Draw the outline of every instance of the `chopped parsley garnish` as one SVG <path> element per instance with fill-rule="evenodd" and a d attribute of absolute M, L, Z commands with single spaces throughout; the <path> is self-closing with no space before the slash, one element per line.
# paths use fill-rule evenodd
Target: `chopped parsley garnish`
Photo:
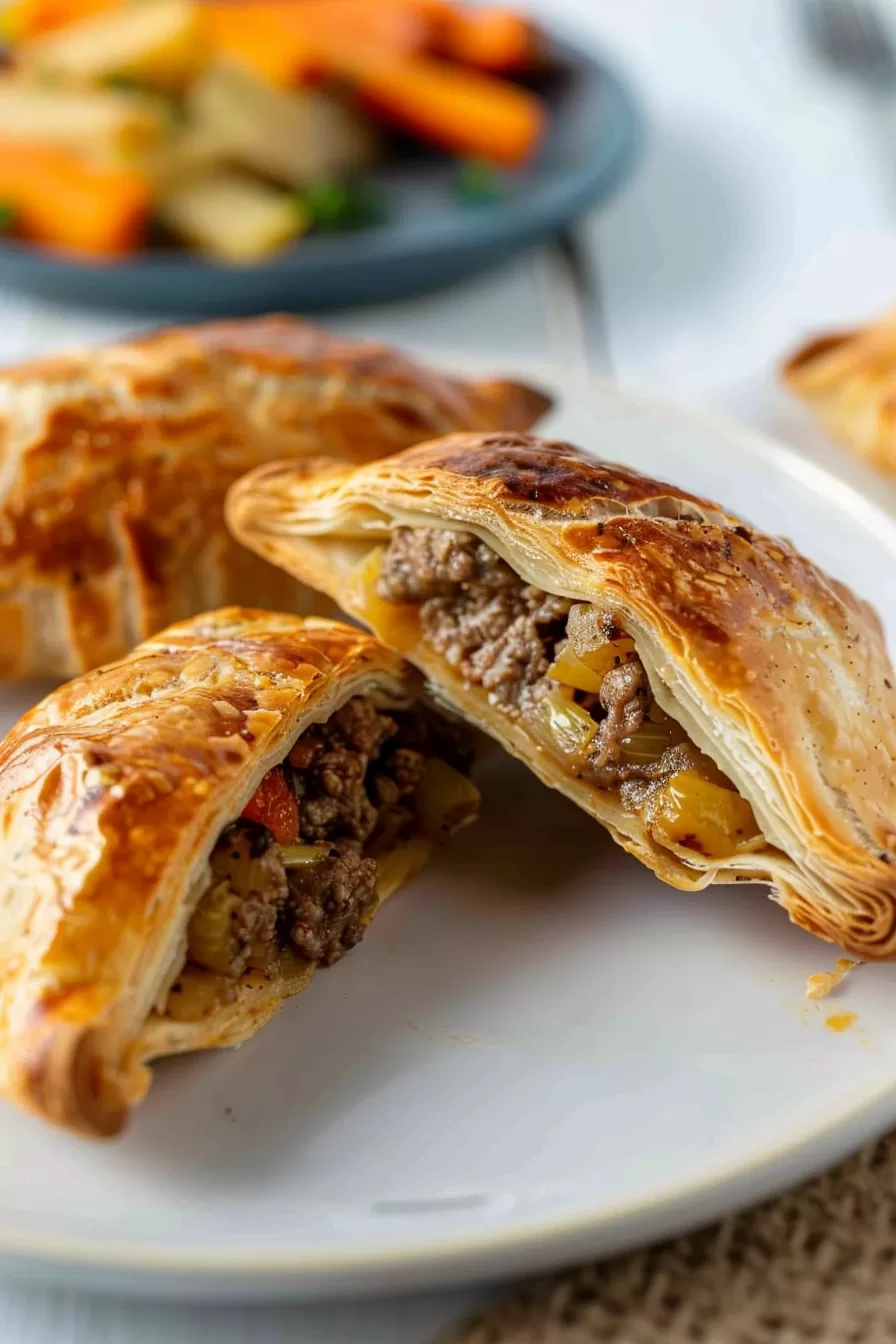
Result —
<path fill-rule="evenodd" d="M 342 231 L 368 227 L 384 219 L 385 211 L 381 193 L 373 183 L 366 179 L 313 183 L 299 198 L 312 227 L 325 231 Z"/>
<path fill-rule="evenodd" d="M 456 194 L 463 203 L 471 205 L 490 205 L 499 202 L 504 194 L 504 183 L 500 175 L 492 165 L 484 160 L 472 158 L 462 160 L 457 167 L 454 183 Z"/>

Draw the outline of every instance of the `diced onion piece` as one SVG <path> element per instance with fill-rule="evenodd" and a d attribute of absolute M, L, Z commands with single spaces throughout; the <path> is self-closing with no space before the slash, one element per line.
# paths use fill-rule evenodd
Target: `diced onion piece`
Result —
<path fill-rule="evenodd" d="M 165 1015 L 176 1021 L 185 1022 L 198 1020 L 206 1016 L 222 1003 L 229 1001 L 233 995 L 233 986 L 224 976 L 205 969 L 187 965 L 173 984 L 167 1000 Z"/>
<path fill-rule="evenodd" d="M 282 846 L 280 850 L 280 856 L 283 866 L 288 869 L 311 866 L 319 863 L 330 857 L 329 847 L 310 845 L 295 844 Z"/>
<path fill-rule="evenodd" d="M 420 871 L 429 858 L 430 844 L 420 837 L 400 845 L 377 860 L 376 895 L 380 904 Z"/>
<path fill-rule="evenodd" d="M 188 953 L 190 960 L 207 969 L 225 974 L 230 971 L 235 949 L 234 924 L 235 915 L 241 904 L 241 898 L 231 888 L 227 882 L 219 882 L 204 893 L 191 918 L 188 928 Z"/>
<path fill-rule="evenodd" d="M 363 618 L 383 642 L 399 652 L 405 652 L 413 648 L 419 640 L 420 629 L 418 608 L 416 604 L 399 604 L 388 601 L 380 596 L 377 590 L 377 583 L 382 573 L 385 547 L 379 545 L 357 566 L 353 574 L 353 582 L 356 586 L 357 599 Z"/>
<path fill-rule="evenodd" d="M 622 740 L 621 758 L 624 764 L 633 765 L 644 765 L 652 763 L 659 759 L 668 748 L 687 740 L 687 736 L 681 726 L 667 717 L 663 723 L 644 722 L 634 733 Z"/>
<path fill-rule="evenodd" d="M 567 643 L 548 671 L 548 676 L 559 683 L 585 692 L 598 693 L 601 688 L 603 676 L 588 666 L 577 654 L 570 643 Z"/>
<path fill-rule="evenodd" d="M 691 851 L 711 859 L 724 859 L 732 856 L 742 847 L 747 847 L 760 833 L 750 804 L 733 790 L 723 788 L 703 778 L 695 771 L 687 770 L 675 775 L 652 796 L 645 812 L 645 823 L 651 836 L 662 845 Z"/>
<path fill-rule="evenodd" d="M 637 656 L 634 641 L 615 627 L 611 616 L 586 603 L 576 603 L 570 610 L 567 626 L 569 645 L 577 656 L 600 680 L 613 667 L 632 660 Z"/>
<path fill-rule="evenodd" d="M 571 756 L 583 756 L 597 730 L 597 723 L 583 707 L 577 704 L 570 693 L 565 693 L 558 688 L 557 692 L 546 695 L 537 703 L 537 714 L 544 728 L 548 743 L 551 747 Z"/>
<path fill-rule="evenodd" d="M 426 839 L 437 843 L 447 839 L 475 819 L 478 814 L 480 802 L 479 791 L 469 778 L 439 758 L 432 758 L 427 763 L 417 790 L 417 805 L 421 829 Z"/>

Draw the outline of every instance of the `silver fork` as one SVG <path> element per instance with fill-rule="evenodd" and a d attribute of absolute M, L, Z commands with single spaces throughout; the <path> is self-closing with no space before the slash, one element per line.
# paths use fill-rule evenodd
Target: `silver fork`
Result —
<path fill-rule="evenodd" d="M 889 179 L 891 196 L 896 195 L 896 40 L 881 15 L 878 0 L 796 0 L 797 13 L 806 41 L 818 60 L 833 72 L 849 79 L 862 97 L 871 127 L 878 144 L 879 156 Z"/>
<path fill-rule="evenodd" d="M 818 58 L 834 71 L 849 77 L 868 93 L 893 95 L 896 91 L 896 46 L 874 0 L 798 0 L 797 11 L 806 39 Z"/>

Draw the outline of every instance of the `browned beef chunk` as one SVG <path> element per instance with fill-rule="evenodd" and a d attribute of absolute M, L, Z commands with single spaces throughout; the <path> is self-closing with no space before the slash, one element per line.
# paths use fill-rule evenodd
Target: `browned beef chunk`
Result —
<path fill-rule="evenodd" d="M 306 959 L 330 966 L 362 939 L 366 922 L 374 906 L 377 866 L 374 858 L 362 857 L 353 841 L 344 841 L 337 845 L 333 856 L 321 863 L 289 871 L 289 896 L 285 914 L 291 943 Z"/>
<path fill-rule="evenodd" d="M 393 532 L 387 552 L 385 566 L 378 585 L 380 593 L 386 600 L 398 603 L 421 603 L 435 597 L 452 597 L 458 585 L 481 583 L 490 588 L 518 586 L 519 580 L 510 568 L 488 547 L 469 532 L 441 529 L 400 527 Z"/>
<path fill-rule="evenodd" d="M 526 691 L 544 678 L 559 640 L 563 637 L 570 602 L 523 583 L 511 568 L 479 540 L 467 532 L 397 528 L 387 549 L 378 591 L 384 598 L 398 602 L 419 601 L 423 637 L 464 679 L 484 686 L 495 702 L 512 711 L 522 707 Z"/>
<path fill-rule="evenodd" d="M 589 757 L 589 772 L 597 782 L 605 787 L 612 787 L 619 782 L 623 740 L 639 729 L 645 718 L 650 699 L 649 688 L 643 667 L 638 659 L 608 670 L 604 677 L 599 694 L 600 704 L 606 716 L 600 721 Z"/>

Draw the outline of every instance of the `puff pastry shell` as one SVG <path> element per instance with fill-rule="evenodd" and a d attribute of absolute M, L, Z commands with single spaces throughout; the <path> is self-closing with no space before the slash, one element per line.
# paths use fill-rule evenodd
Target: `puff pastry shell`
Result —
<path fill-rule="evenodd" d="M 225 490 L 242 473 L 268 460 L 324 452 L 356 461 L 373 459 L 442 433 L 462 429 L 531 426 L 549 402 L 531 389 L 510 382 L 473 383 L 435 373 L 382 346 L 339 339 L 291 317 L 269 317 L 167 330 L 125 344 L 61 355 L 0 373 L 0 678 L 69 677 L 120 656 L 142 639 L 178 619 L 230 602 L 294 609 L 300 604 L 294 584 L 235 545 L 222 523 Z"/>
<path fill-rule="evenodd" d="M 406 707 L 422 690 L 418 674 L 364 632 L 330 621 L 230 608 L 176 624 L 110 667 L 95 671 L 53 692 L 19 721 L 0 748 L 0 1093 L 50 1120 L 93 1135 L 114 1134 L 150 1084 L 149 1058 L 238 1043 L 259 1029 L 313 974 L 313 965 L 297 957 L 284 958 L 276 975 L 246 971 L 234 1000 L 195 1022 L 171 1021 L 153 1008 L 184 960 L 187 922 L 208 880 L 208 855 L 222 828 L 240 814 L 267 769 L 281 760 L 309 723 L 324 721 L 352 696 L 373 694 L 384 706 Z"/>
<path fill-rule="evenodd" d="M 229 516 L 236 534 L 266 558 L 335 598 L 347 612 L 365 618 L 357 564 L 397 526 L 458 526 L 479 536 L 531 585 L 612 611 L 634 639 L 655 700 L 721 768 L 753 807 L 766 847 L 719 862 L 695 854 L 689 861 L 653 842 L 638 817 L 622 808 L 617 793 L 585 783 L 536 742 L 524 723 L 493 707 L 480 687 L 465 685 L 426 645 L 409 640 L 404 648 L 446 699 L 522 759 L 546 782 L 577 801 L 660 877 L 682 888 L 700 888 L 712 881 L 765 881 L 797 924 L 864 957 L 896 957 L 896 681 L 875 611 L 783 541 L 763 534 L 711 502 L 557 443 L 522 435 L 483 434 L 450 437 L 356 469 L 333 462 L 269 465 L 240 482 L 230 495 Z"/>
<path fill-rule="evenodd" d="M 896 314 L 895 310 L 878 322 L 863 329 L 823 335 L 812 340 L 792 354 L 782 368 L 783 380 L 793 393 L 805 403 L 826 431 L 836 440 L 884 472 L 896 475 Z"/>

